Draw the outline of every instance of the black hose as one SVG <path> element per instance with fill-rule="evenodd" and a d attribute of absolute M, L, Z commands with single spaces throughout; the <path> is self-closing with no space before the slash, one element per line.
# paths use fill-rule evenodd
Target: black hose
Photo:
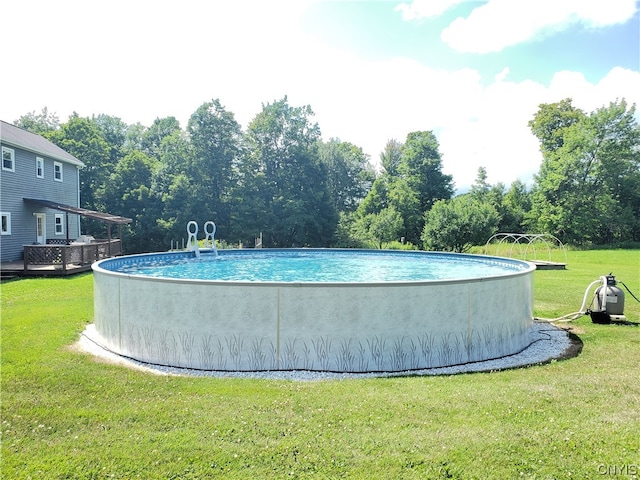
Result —
<path fill-rule="evenodd" d="M 621 284 L 622 284 L 629 293 L 634 299 L 640 303 L 640 299 L 634 295 L 628 287 L 622 282 L 617 282 Z"/>

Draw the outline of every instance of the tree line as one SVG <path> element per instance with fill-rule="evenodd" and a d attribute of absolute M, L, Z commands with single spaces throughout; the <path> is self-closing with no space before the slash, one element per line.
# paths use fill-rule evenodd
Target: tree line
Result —
<path fill-rule="evenodd" d="M 264 105 L 245 131 L 217 99 L 204 103 L 192 114 L 184 131 L 175 117 L 157 118 L 149 128 L 140 124 L 127 125 L 119 118 L 102 114 L 84 118 L 74 113 L 64 124 L 46 109 L 29 113 L 13 122 L 18 126 L 42 135 L 87 164 L 81 172 L 81 207 L 131 217 L 134 223 L 122 233 L 126 253 L 165 250 L 185 237 L 187 221 L 194 220 L 200 225 L 211 219 L 217 224 L 217 238 L 231 245 L 252 246 L 259 235 L 266 247 L 422 248 L 432 250 L 465 251 L 484 242 L 496 232 L 551 233 L 566 243 L 579 245 L 640 242 L 640 129 L 635 118 L 635 108 L 621 99 L 588 114 L 573 106 L 571 99 L 541 106 L 528 126 L 540 142 L 543 162 L 530 190 L 518 179 L 507 188 L 503 183 L 488 184 L 486 168 L 480 167 L 470 192 L 455 197 L 453 178 L 443 173 L 438 140 L 432 131 L 410 132 L 404 141 L 389 140 L 380 155 L 381 170 L 377 173 L 361 147 L 339 139 L 322 140 L 311 106 L 291 106 L 286 97 Z M 84 220 L 84 232 L 99 235 L 104 226 Z"/>

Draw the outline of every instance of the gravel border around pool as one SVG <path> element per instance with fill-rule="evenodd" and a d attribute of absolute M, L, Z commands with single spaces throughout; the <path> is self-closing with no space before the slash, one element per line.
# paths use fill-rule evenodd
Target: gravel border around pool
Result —
<path fill-rule="evenodd" d="M 449 375 L 465 373 L 498 371 L 537 365 L 574 357 L 581 353 L 582 343 L 578 338 L 567 331 L 552 324 L 541 322 L 534 322 L 531 327 L 532 343 L 521 352 L 501 358 L 452 366 L 397 372 L 343 373 L 296 370 L 292 371 L 272 371 L 240 372 L 199 370 L 164 366 L 146 363 L 122 356 L 103 348 L 98 342 L 98 336 L 93 324 L 88 325 L 77 343 L 78 349 L 107 361 L 142 370 L 153 374 L 202 377 L 227 378 L 275 379 L 284 380 L 306 380 L 304 381 L 388 377 Z"/>

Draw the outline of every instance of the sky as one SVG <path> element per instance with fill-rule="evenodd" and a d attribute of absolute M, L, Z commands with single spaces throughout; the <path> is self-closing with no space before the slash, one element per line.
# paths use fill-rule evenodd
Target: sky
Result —
<path fill-rule="evenodd" d="M 291 107 L 310 105 L 325 140 L 336 138 L 360 146 L 376 166 L 387 141 L 393 139 L 403 142 L 411 131 L 432 130 L 439 142 L 444 172 L 451 175 L 459 192 L 473 184 L 480 166 L 486 169 L 489 183 L 523 181 L 529 186 L 542 161 L 538 142 L 527 125 L 541 105 L 572 97 L 573 105 L 589 113 L 621 98 L 640 107 L 640 0 L 420 0 L 408 1 L 248 0 L 153 0 L 57 0 L 5 1 L 3 8 L 0 96 L 0 119 L 11 122 L 28 113 L 47 109 L 65 122 L 74 111 L 82 116 L 105 114 L 149 127 L 156 118 L 176 117 L 184 129 L 192 113 L 202 104 L 217 98 L 245 129 L 264 105 L 286 97 Z"/>

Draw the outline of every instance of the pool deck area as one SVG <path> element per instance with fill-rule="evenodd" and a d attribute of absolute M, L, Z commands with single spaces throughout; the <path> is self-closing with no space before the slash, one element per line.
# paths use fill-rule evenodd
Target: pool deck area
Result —
<path fill-rule="evenodd" d="M 122 244 L 119 238 L 108 238 L 81 242 L 66 240 L 48 240 L 46 244 L 30 245 L 24 245 L 22 258 L 0 263 L 1 279 L 9 279 L 21 276 L 65 276 L 87 271 L 90 271 L 93 263 L 99 260 L 122 255 Z"/>

